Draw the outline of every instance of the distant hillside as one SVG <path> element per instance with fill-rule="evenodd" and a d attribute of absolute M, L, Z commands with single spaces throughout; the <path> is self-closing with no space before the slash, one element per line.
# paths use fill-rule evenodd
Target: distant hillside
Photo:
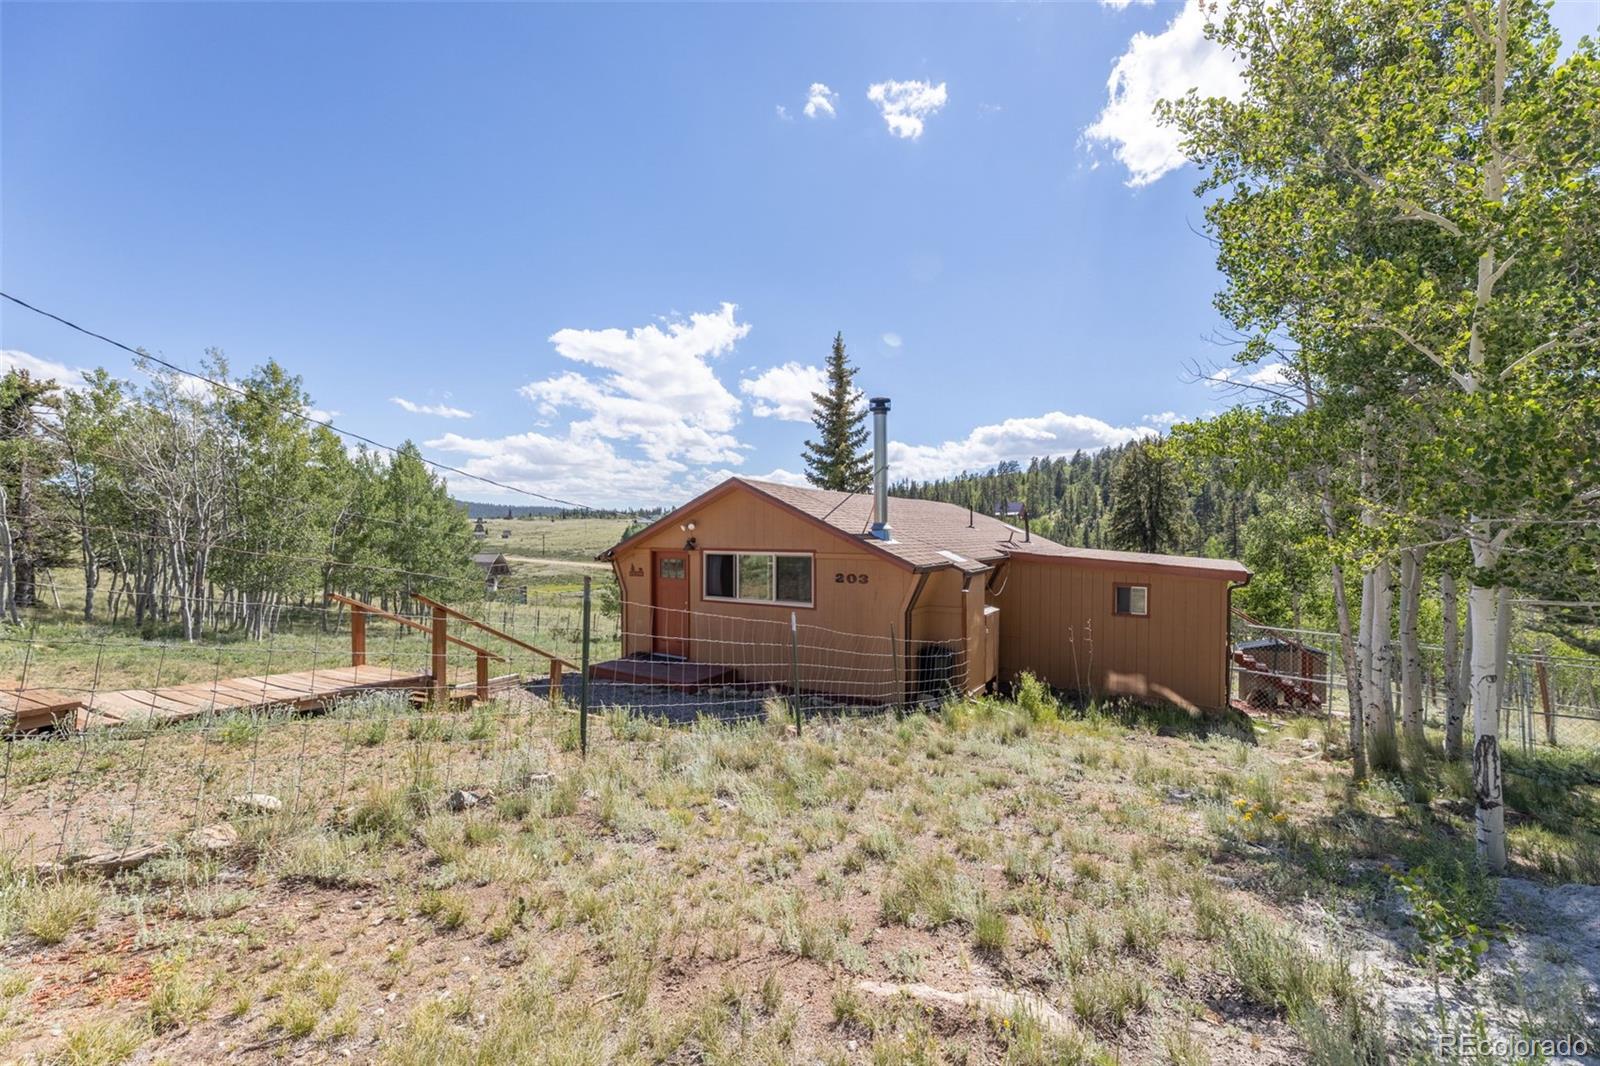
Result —
<path fill-rule="evenodd" d="M 527 506 L 459 500 L 455 500 L 456 505 L 465 510 L 469 518 L 511 518 L 546 517 L 565 514 L 567 510 L 559 507 L 543 505 Z"/>
<path fill-rule="evenodd" d="M 632 510 L 618 509 L 614 510 L 598 509 L 564 508 L 546 505 L 509 505 L 501 503 L 455 500 L 455 504 L 466 512 L 469 519 L 508 519 L 557 517 L 562 518 L 631 518 L 643 515 L 660 515 L 661 509 Z"/>
<path fill-rule="evenodd" d="M 1064 544 L 1098 548 L 1110 547 L 1107 522 L 1111 504 L 1112 472 L 1126 450 L 1127 445 L 1110 447 L 1093 452 L 1079 451 L 1070 456 L 1034 458 L 1026 467 L 1015 461 L 1006 461 L 987 471 L 925 482 L 902 482 L 892 487 L 894 495 L 942 501 L 972 507 L 986 514 L 998 514 L 1008 502 L 1025 504 L 1035 532 Z M 1182 551 L 1239 557 L 1241 527 L 1259 510 L 1254 494 L 1232 491 L 1215 477 L 1191 478 L 1187 486 L 1189 512 Z M 1021 524 L 1021 517 L 1014 514 L 1008 520 Z"/>

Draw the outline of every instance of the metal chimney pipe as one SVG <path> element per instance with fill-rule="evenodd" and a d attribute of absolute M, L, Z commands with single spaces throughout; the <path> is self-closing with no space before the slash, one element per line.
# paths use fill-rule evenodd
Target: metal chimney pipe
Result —
<path fill-rule="evenodd" d="M 871 531 L 872 536 L 882 540 L 893 540 L 888 515 L 887 477 L 887 415 L 890 408 L 890 400 L 885 397 L 870 398 L 869 409 L 873 415 L 874 435 L 873 476 L 875 515 Z"/>

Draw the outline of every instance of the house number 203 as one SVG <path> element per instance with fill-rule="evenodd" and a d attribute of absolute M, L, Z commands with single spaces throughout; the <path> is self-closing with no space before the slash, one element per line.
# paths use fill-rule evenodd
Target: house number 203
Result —
<path fill-rule="evenodd" d="M 857 584 L 866 585 L 869 581 L 869 575 L 864 573 L 850 573 L 836 572 L 835 577 L 835 583 Z"/>

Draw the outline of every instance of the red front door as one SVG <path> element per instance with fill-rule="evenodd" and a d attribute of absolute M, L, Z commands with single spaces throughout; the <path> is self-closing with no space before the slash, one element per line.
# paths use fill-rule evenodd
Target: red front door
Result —
<path fill-rule="evenodd" d="M 689 558 L 687 552 L 653 552 L 652 602 L 653 606 L 653 650 L 658 653 L 688 656 L 690 631 Z"/>

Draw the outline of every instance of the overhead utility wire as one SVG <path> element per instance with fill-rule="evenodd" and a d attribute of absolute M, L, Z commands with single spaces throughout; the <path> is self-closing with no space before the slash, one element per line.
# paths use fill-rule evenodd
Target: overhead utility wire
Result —
<path fill-rule="evenodd" d="M 1 290 L 0 296 L 30 311 L 53 320 L 69 328 L 176 372 L 204 382 L 242 397 L 250 396 L 246 391 L 229 383 L 213 379 L 84 327 L 61 316 L 33 305 Z M 557 497 L 468 472 L 459 468 L 423 458 L 423 462 L 433 467 L 498 488 L 564 506 L 588 510 L 603 510 L 593 506 Z M 303 421 L 320 426 L 343 436 L 393 454 L 398 453 L 399 449 L 361 434 L 339 428 L 328 421 L 316 418 L 302 411 L 269 402 L 272 407 Z"/>

